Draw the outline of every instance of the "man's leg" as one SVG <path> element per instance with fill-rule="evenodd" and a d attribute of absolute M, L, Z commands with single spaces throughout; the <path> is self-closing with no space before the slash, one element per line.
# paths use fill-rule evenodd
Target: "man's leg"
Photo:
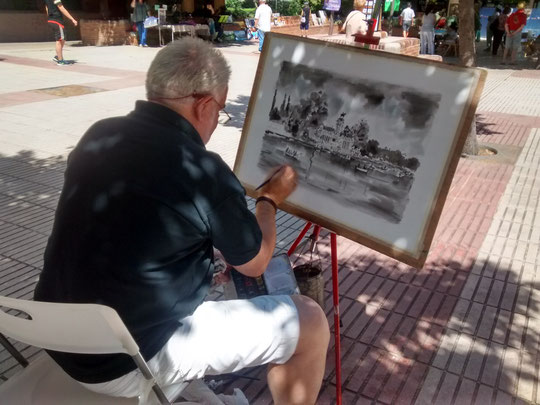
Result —
<path fill-rule="evenodd" d="M 259 51 L 262 52 L 263 45 L 265 34 L 265 32 L 259 29 L 258 31 L 259 37 Z"/>
<path fill-rule="evenodd" d="M 63 52 L 64 40 L 62 39 L 56 41 L 56 47 L 55 45 L 56 51 L 56 53 L 58 60 L 63 60 Z"/>
<path fill-rule="evenodd" d="M 269 364 L 268 369 L 268 382 L 275 405 L 288 404 L 315 404 L 320 390 L 325 368 L 326 356 L 330 335 L 327 319 L 321 308 L 312 300 L 304 296 L 295 295 L 291 297 L 298 310 L 300 326 L 300 335 L 296 349 L 292 357 L 285 364 Z"/>
<path fill-rule="evenodd" d="M 518 50 L 516 47 L 513 47 L 511 51 L 511 63 L 514 64 L 515 64 L 517 58 L 517 54 Z"/>
<path fill-rule="evenodd" d="M 140 21 L 138 22 L 136 22 L 138 38 L 139 42 L 139 46 L 142 46 L 143 44 L 143 38 L 142 38 L 144 27 L 144 22 Z"/>
<path fill-rule="evenodd" d="M 141 42 L 143 46 L 147 46 L 146 37 L 147 39 L 147 31 L 145 27 L 143 22 L 142 27 Z"/>

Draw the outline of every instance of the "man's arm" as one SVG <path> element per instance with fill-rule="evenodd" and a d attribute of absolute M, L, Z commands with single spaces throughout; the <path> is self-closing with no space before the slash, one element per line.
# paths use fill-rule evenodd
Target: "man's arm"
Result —
<path fill-rule="evenodd" d="M 262 233 L 262 240 L 260 249 L 257 255 L 250 261 L 242 265 L 238 265 L 234 266 L 239 272 L 247 276 L 254 277 L 260 276 L 266 269 L 275 249 L 276 237 L 276 228 L 275 219 L 276 211 L 271 203 L 263 200 L 256 204 L 256 218 Z M 271 179 L 268 184 L 261 189 L 259 195 L 270 199 L 279 206 L 296 188 L 297 175 L 293 168 L 289 166 L 283 166 L 277 173 L 275 169 L 273 173 L 276 173 Z"/>
<path fill-rule="evenodd" d="M 58 8 L 63 15 L 70 19 L 74 26 L 77 26 L 78 24 L 78 23 L 71 15 L 67 10 L 61 3 L 60 5 L 59 3 Z"/>
<path fill-rule="evenodd" d="M 514 33 L 514 35 L 518 34 L 522 34 L 521 33 L 526 24 L 524 24 L 520 26 Z"/>

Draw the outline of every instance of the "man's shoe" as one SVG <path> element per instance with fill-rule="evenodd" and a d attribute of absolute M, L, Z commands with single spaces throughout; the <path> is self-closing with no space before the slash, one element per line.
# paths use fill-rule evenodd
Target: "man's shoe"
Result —
<path fill-rule="evenodd" d="M 63 60 L 58 60 L 56 61 L 57 65 L 62 66 L 69 65 L 72 63 L 66 62 L 68 61 L 61 59 Z"/>
<path fill-rule="evenodd" d="M 58 62 L 59 60 L 57 56 L 56 55 L 51 59 L 55 62 Z"/>
<path fill-rule="evenodd" d="M 146 44 L 141 45 L 144 47 L 148 47 L 148 45 Z"/>

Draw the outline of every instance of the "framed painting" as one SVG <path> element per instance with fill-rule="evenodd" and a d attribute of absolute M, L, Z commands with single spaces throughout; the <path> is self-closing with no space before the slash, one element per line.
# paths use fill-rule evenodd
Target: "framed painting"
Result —
<path fill-rule="evenodd" d="M 423 267 L 481 92 L 486 73 L 482 70 L 458 67 L 428 60 L 278 34 L 269 33 L 261 56 L 243 130 L 234 170 L 250 196 L 256 197 L 255 189 L 274 167 L 287 163 L 298 171 L 298 188 L 279 208 L 415 267 Z"/>

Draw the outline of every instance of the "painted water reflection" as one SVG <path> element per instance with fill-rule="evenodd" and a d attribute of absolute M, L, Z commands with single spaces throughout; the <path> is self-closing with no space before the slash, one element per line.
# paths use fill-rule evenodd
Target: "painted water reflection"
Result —
<path fill-rule="evenodd" d="M 259 166 L 266 170 L 284 163 L 290 164 L 297 170 L 299 177 L 299 185 L 322 191 L 328 196 L 334 197 L 339 204 L 348 204 L 366 213 L 380 217 L 392 223 L 399 223 L 409 200 L 409 192 L 414 180 L 413 172 L 400 166 L 394 165 L 384 160 L 366 156 L 347 159 L 340 155 L 323 150 L 301 140 L 266 131 L 264 138 L 259 162 Z"/>

